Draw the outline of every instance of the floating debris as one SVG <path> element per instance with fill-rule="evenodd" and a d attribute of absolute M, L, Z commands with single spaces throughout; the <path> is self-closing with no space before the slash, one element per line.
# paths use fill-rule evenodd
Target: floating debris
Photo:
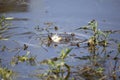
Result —
<path fill-rule="evenodd" d="M 59 43 L 62 39 L 62 37 L 61 37 L 56 34 L 51 37 L 51 38 L 53 42 Z"/>
<path fill-rule="evenodd" d="M 56 32 L 58 29 L 58 27 L 56 26 L 54 28 Z"/>

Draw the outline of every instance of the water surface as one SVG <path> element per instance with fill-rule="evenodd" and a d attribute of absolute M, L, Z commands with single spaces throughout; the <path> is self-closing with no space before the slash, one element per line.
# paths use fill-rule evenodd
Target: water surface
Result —
<path fill-rule="evenodd" d="M 56 48 L 52 46 L 48 47 L 44 45 L 40 46 L 39 38 L 37 38 L 41 33 L 44 34 L 49 33 L 46 31 L 38 31 L 34 28 L 42 28 L 46 29 L 47 27 L 50 32 L 53 32 L 58 34 L 62 32 L 81 34 L 85 35 L 85 37 L 89 38 L 91 34 L 86 34 L 81 32 L 80 30 L 76 31 L 75 29 L 88 24 L 88 22 L 94 19 L 98 21 L 99 28 L 102 30 L 119 30 L 120 28 L 120 15 L 119 17 L 120 11 L 120 0 L 90 0 L 58 0 L 20 0 L 13 2 L 12 1 L 8 3 L 1 0 L 0 3 L 0 16 L 4 15 L 7 17 L 12 17 L 15 19 L 13 20 L 8 20 L 8 22 L 12 23 L 12 26 L 16 27 L 20 27 L 15 29 L 11 30 L 14 34 L 8 41 L 1 41 L 0 44 L 3 45 L 7 45 L 7 47 L 13 49 L 17 47 L 19 50 L 21 48 L 20 54 L 24 54 L 27 52 L 21 49 L 24 44 L 29 44 L 30 46 L 28 49 L 32 54 L 33 55 L 37 56 L 37 60 L 39 61 L 50 58 L 58 56 L 61 49 L 66 47 L 70 47 L 72 46 L 67 46 L 65 45 L 61 47 L 61 46 L 56 47 Z M 40 67 L 39 65 L 35 66 L 34 67 L 29 65 L 23 64 L 21 63 L 14 67 L 12 67 L 8 64 L 6 63 L 9 63 L 9 58 L 11 58 L 16 52 L 6 52 L 2 52 L 0 53 L 2 57 L 3 59 L 4 57 L 3 63 L 21 74 L 19 78 L 19 80 L 39 80 L 36 78 L 32 78 L 27 75 L 31 74 L 31 69 L 34 73 L 34 70 Z M 74 53 L 78 56 L 82 56 L 89 55 L 89 52 L 85 49 L 81 49 L 76 46 L 74 47 L 75 49 L 70 53 Z M 76 61 L 78 60 L 74 60 L 69 62 L 71 64 L 75 65 L 79 64 L 82 65 L 86 63 L 87 62 L 82 60 L 82 62 L 80 63 Z M 119 39 L 120 37 L 117 33 L 116 35 L 111 36 L 112 38 Z M 57 26 L 59 30 L 55 32 L 54 27 Z M 29 32 L 31 33 L 19 35 L 17 34 L 26 33 L 24 32 Z M 81 52 L 83 52 L 86 54 L 81 54 Z"/>

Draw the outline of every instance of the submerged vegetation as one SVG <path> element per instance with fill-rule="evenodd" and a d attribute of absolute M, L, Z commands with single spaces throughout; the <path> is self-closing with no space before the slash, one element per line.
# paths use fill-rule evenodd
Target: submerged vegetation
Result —
<path fill-rule="evenodd" d="M 6 49 L 9 50 L 6 54 L 3 55 L 7 55 L 11 51 L 12 53 L 10 59 L 7 64 L 6 64 L 2 53 L 0 53 L 0 79 L 3 80 L 14 80 L 13 78 L 15 71 L 12 67 L 16 68 L 18 64 L 19 65 L 23 65 L 25 66 L 27 62 L 27 66 L 35 67 L 36 66 L 41 68 L 38 70 L 33 71 L 34 73 L 30 70 L 31 73 L 28 74 L 28 76 L 32 78 L 35 77 L 36 77 L 41 80 L 119 80 L 120 78 L 120 44 L 119 40 L 115 40 L 110 36 L 115 34 L 113 33 L 118 33 L 119 35 L 119 30 L 115 31 L 111 30 L 105 31 L 100 30 L 98 27 L 98 23 L 96 20 L 92 20 L 86 26 L 78 28 L 78 29 L 75 30 L 80 30 L 81 33 L 82 31 L 86 34 L 89 34 L 90 36 L 87 40 L 80 42 L 76 42 L 75 47 L 74 47 L 70 45 L 66 48 L 66 46 L 62 46 L 62 49 L 58 56 L 47 59 L 40 61 L 36 60 L 41 57 L 39 57 L 33 54 L 36 53 L 31 51 L 30 52 L 31 48 L 29 49 L 30 46 L 24 43 L 21 50 L 21 45 L 16 51 L 14 50 Z M 38 25 L 35 29 L 39 32 L 46 31 L 48 34 L 43 37 L 46 37 L 45 39 L 41 39 L 42 37 L 37 37 L 37 39 L 41 40 L 42 46 L 44 45 L 42 41 L 44 41 L 48 42 L 47 47 L 52 47 L 50 46 L 53 42 L 55 45 L 57 44 L 50 40 L 52 40 L 53 39 L 51 35 L 55 35 L 56 34 L 51 34 L 49 30 L 52 28 L 50 26 L 54 26 L 54 28 L 53 28 L 55 31 L 59 28 L 51 23 L 46 23 L 44 24 L 48 27 L 44 28 L 40 28 Z M 12 36 L 8 34 L 8 32 L 9 30 L 13 28 L 9 27 L 10 25 L 6 20 L 4 16 L 1 16 L 0 19 L 0 43 L 3 43 L 2 42 L 2 40 L 8 40 L 8 42 L 10 37 Z M 65 43 L 62 42 L 62 44 L 71 43 L 70 39 L 71 40 L 77 40 L 72 38 L 74 38 L 77 35 L 72 33 L 69 37 L 63 36 L 65 37 L 64 39 L 62 35 L 61 37 Z M 4 52 L 6 48 L 6 46 L 0 44 L 1 51 L 2 52 Z M 74 50 L 77 50 L 78 53 L 75 54 Z M 68 62 L 71 60 L 76 61 L 74 62 Z M 76 63 L 78 65 L 70 64 L 72 63 Z M 40 34 L 36 36 L 40 36 L 42 34 Z M 57 43 L 58 46 L 61 43 Z M 83 64 L 83 61 L 85 61 L 85 64 Z M 67 34 L 65 33 L 65 35 L 69 35 Z M 56 46 L 54 49 L 57 48 Z M 80 51 L 83 50 L 84 52 Z M 82 56 L 80 55 L 81 53 L 82 55 Z"/>

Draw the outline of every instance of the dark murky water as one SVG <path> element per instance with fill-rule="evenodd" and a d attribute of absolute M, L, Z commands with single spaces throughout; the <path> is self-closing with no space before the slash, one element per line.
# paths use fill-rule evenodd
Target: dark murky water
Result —
<path fill-rule="evenodd" d="M 120 11 L 120 0 L 69 0 L 21 0 L 0 0 L 0 16 L 4 15 L 5 16 L 10 19 L 6 20 L 10 23 L 12 23 L 12 27 L 18 27 L 13 29 L 12 29 L 6 34 L 11 34 L 9 40 L 5 41 L 0 41 L 0 45 L 1 47 L 4 45 L 8 47 L 5 50 L 0 52 L 0 58 L 2 61 L 2 65 L 8 67 L 14 71 L 18 72 L 17 80 L 37 80 L 39 79 L 30 76 L 28 75 L 34 74 L 35 71 L 41 67 L 40 65 L 32 66 L 26 63 L 21 63 L 13 67 L 9 64 L 10 61 L 12 57 L 16 54 L 25 55 L 28 50 L 31 54 L 36 56 L 37 60 L 37 61 L 41 61 L 45 59 L 52 58 L 58 56 L 61 49 L 68 47 L 69 48 L 74 48 L 71 53 L 75 54 L 75 55 L 80 57 L 84 56 L 89 55 L 89 51 L 87 49 L 89 48 L 80 48 L 76 46 L 77 45 L 73 46 L 66 44 L 57 44 L 56 48 L 53 44 L 52 46 L 41 44 L 43 43 L 40 38 L 42 37 L 43 39 L 43 35 L 41 37 L 41 34 L 48 35 L 48 34 L 53 33 L 61 34 L 66 33 L 70 35 L 73 33 L 78 34 L 75 36 L 79 36 L 80 40 L 83 39 L 89 39 L 90 35 L 91 34 L 86 34 L 78 30 L 74 30 L 76 29 L 87 24 L 88 24 L 88 22 L 94 19 L 98 21 L 100 30 L 120 30 L 120 15 L 119 17 Z M 82 66 L 87 64 L 85 63 L 92 63 L 88 60 L 82 60 L 70 58 L 69 60 L 68 58 L 68 63 L 72 65 L 77 65 Z M 115 34 L 110 36 L 114 39 L 116 39 L 120 40 L 120 38 L 119 34 Z M 101 61 L 101 65 L 103 62 L 105 67 L 109 67 L 111 59 L 110 61 L 102 62 Z M 107 52 L 108 52 L 115 49 L 113 48 L 118 48 L 113 45 L 112 47 L 107 48 Z M 25 44 L 29 46 L 27 50 L 24 50 L 25 46 L 23 45 Z M 119 59 L 116 65 L 120 67 L 119 61 Z M 54 30 L 55 27 L 58 27 L 58 31 Z M 102 47 L 98 50 L 102 53 Z M 82 45 L 86 45 L 86 43 L 82 43 L 84 44 L 79 44 Z M 103 53 L 100 57 L 101 57 L 105 56 L 104 55 Z M 114 55 L 112 52 L 112 57 L 114 57 Z M 107 69 L 106 73 L 109 72 Z M 113 64 L 115 63 L 113 60 Z M 120 77 L 119 73 L 118 74 Z M 85 80 L 87 79 L 82 79 Z"/>

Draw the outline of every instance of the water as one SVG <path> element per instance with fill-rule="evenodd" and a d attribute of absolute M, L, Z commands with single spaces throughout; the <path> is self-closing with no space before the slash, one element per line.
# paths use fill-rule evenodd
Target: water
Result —
<path fill-rule="evenodd" d="M 8 43 L 3 41 L 3 42 L 0 43 L 6 45 L 10 48 L 14 49 L 15 46 L 16 48 L 16 44 L 18 48 L 22 50 L 23 44 L 29 44 L 30 46 L 28 49 L 32 54 L 37 56 L 37 60 L 40 61 L 45 59 L 52 58 L 58 56 L 60 51 L 62 48 L 59 46 L 55 48 L 53 47 L 47 47 L 43 45 L 41 48 L 40 44 L 39 39 L 35 38 L 37 33 L 37 37 L 40 33 L 47 33 L 46 31 L 40 32 L 35 30 L 35 27 L 40 26 L 38 27 L 45 28 L 50 26 L 47 24 L 48 25 L 44 24 L 49 22 L 52 27 L 56 26 L 60 29 L 58 31 L 52 30 L 54 29 L 48 31 L 56 33 L 65 32 L 81 34 L 86 35 L 84 36 L 88 38 L 91 36 L 88 34 L 82 33 L 78 30 L 77 32 L 75 29 L 85 25 L 89 23 L 88 22 L 94 19 L 98 21 L 99 25 L 99 28 L 102 30 L 120 30 L 120 15 L 119 17 L 120 11 L 120 0 L 105 0 L 107 1 L 101 0 L 55 0 L 19 0 L 10 4 L 8 2 L 7 4 L 9 5 L 4 4 L 0 4 L 0 15 L 4 15 L 7 17 L 12 17 L 16 19 L 8 21 L 11 22 L 13 26 L 18 27 L 20 27 L 13 30 L 12 31 L 15 35 L 13 36 L 12 36 L 8 42 Z M 30 74 L 31 72 L 30 70 L 34 71 L 37 68 L 39 68 L 38 64 L 36 67 L 30 66 L 24 66 L 27 64 L 20 64 L 16 66 L 12 69 L 20 73 L 21 75 L 19 78 L 23 80 L 38 80 L 35 78 L 30 78 L 30 77 L 26 75 L 27 77 L 28 78 L 24 78 L 25 73 L 26 74 Z M 74 53 L 79 53 L 75 55 L 82 56 L 89 55 L 87 50 L 85 49 L 80 49 L 75 47 L 75 49 L 71 52 Z M 11 55 L 12 52 L 8 52 L 11 54 L 3 55 L 2 54 L 3 58 L 7 58 L 9 56 L 10 59 L 13 55 L 14 54 Z M 16 34 L 24 33 L 25 32 L 32 32 L 32 34 L 24 35 L 16 35 Z M 116 35 L 110 36 L 116 39 L 119 39 L 120 37 L 117 33 Z M 27 52 L 25 51 L 20 51 L 20 54 L 24 54 Z M 11 42 L 14 40 L 14 41 L 18 41 L 18 43 L 15 42 L 14 46 Z M 76 65 L 81 63 L 74 63 L 70 62 L 70 64 L 73 64 Z M 81 65 L 85 64 L 86 62 L 87 61 L 83 61 Z M 8 61 L 5 60 L 4 64 L 6 65 Z M 8 53 L 6 52 L 1 52 L 1 54 Z M 0 3 L 2 2 L 3 3 L 5 1 L 1 0 Z M 85 54 L 81 54 L 81 52 L 87 53 Z M 19 4 L 18 2 L 18 1 L 21 2 Z M 14 3 L 12 6 L 11 4 Z M 11 47 L 12 45 L 13 47 L 13 48 Z M 16 52 L 13 53 L 16 54 Z M 10 66 L 9 63 L 8 66 Z M 8 7 L 10 8 L 5 8 Z M 75 62 L 77 61 L 72 61 Z"/>

